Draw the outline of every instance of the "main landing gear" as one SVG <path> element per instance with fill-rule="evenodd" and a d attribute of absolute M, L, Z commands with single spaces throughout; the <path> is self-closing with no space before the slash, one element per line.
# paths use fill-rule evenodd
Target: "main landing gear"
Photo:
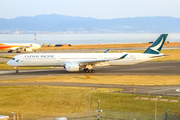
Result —
<path fill-rule="evenodd" d="M 94 73 L 95 71 L 93 69 L 92 65 L 86 65 L 86 68 L 84 68 L 84 72 L 87 73 Z"/>
<path fill-rule="evenodd" d="M 85 68 L 84 71 L 86 73 L 94 73 L 96 71 L 92 69 Z"/>

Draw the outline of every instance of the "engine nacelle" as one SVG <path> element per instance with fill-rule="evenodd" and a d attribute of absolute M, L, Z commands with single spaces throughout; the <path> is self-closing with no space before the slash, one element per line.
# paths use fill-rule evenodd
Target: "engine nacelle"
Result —
<path fill-rule="evenodd" d="M 69 72 L 72 72 L 79 71 L 79 64 L 70 62 L 69 62 L 65 64 L 65 70 Z"/>
<path fill-rule="evenodd" d="M 25 49 L 24 50 L 24 51 L 28 51 L 31 52 L 32 50 L 32 48 L 27 48 Z"/>

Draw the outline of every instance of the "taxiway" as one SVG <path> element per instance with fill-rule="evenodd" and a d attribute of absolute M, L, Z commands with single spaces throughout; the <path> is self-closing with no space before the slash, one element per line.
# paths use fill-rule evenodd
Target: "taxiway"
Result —
<path fill-rule="evenodd" d="M 47 69 L 31 70 L 19 70 L 19 74 L 15 73 L 15 70 L 1 70 L 0 73 L 0 80 L 9 80 L 25 78 L 43 77 L 46 76 L 56 76 L 71 75 L 75 76 L 80 75 L 128 75 L 180 75 L 180 61 L 168 61 L 166 62 L 147 62 L 134 65 L 126 66 L 116 66 L 96 67 L 93 69 L 97 72 L 93 73 L 86 73 L 85 74 L 83 70 L 78 71 L 80 72 L 70 73 L 66 71 L 62 68 Z M 118 88 L 125 89 L 121 92 L 125 93 L 136 94 L 144 94 L 157 95 L 176 96 L 180 96 L 180 85 L 168 86 L 147 86 L 127 85 L 121 85 L 105 84 L 75 83 L 70 83 L 58 82 L 60 83 L 51 82 L 45 83 L 46 82 L 41 83 L 35 82 L 26 83 L 0 83 L 0 86 L 17 85 L 44 85 L 61 86 L 82 87 L 92 87 L 99 88 L 97 87 L 106 88 Z M 80 50 L 64 50 L 62 51 L 60 50 L 55 51 L 59 53 L 65 52 L 63 53 L 68 53 L 73 51 L 75 53 L 82 51 Z M 86 49 L 88 50 L 83 50 L 83 51 L 84 52 L 102 52 L 105 50 L 103 49 L 94 49 L 96 50 Z M 16 55 L 21 53 L 11 53 L 1 52 L 1 55 Z M 0 62 L 6 62 L 10 59 L 4 58 L 0 58 Z M 53 51 L 43 51 L 45 53 L 50 53 Z M 133 48 L 130 50 L 139 50 L 140 48 L 136 49 L 137 48 Z M 38 51 L 38 53 L 41 53 L 42 51 Z M 116 50 L 118 49 L 114 49 L 114 51 Z"/>
<path fill-rule="evenodd" d="M 15 73 L 15 70 L 1 70 L 0 73 L 0 80 L 7 80 L 11 79 L 28 78 L 38 77 L 49 76 L 53 76 L 72 75 L 112 75 L 180 75 L 180 61 L 171 61 L 169 62 L 147 62 L 133 65 L 127 66 L 128 65 L 122 66 L 110 66 L 100 67 L 96 67 L 93 69 L 97 72 L 93 73 L 86 73 L 82 70 L 81 70 L 78 72 L 73 72 L 73 73 L 65 71 L 64 68 L 45 69 L 33 70 L 19 70 L 19 73 Z"/>

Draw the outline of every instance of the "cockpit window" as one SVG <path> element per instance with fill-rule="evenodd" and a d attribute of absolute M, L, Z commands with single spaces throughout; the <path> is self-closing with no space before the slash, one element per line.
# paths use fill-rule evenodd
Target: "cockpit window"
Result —
<path fill-rule="evenodd" d="M 13 60 L 15 60 L 15 58 L 10 59 Z"/>

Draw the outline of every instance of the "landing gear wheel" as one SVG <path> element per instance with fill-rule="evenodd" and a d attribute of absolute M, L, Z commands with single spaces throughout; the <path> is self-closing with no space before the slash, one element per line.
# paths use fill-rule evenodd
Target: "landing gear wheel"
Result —
<path fill-rule="evenodd" d="M 19 73 L 19 71 L 18 67 L 14 67 L 16 71 L 16 73 Z"/>
<path fill-rule="evenodd" d="M 87 73 L 94 73 L 96 71 L 92 69 L 84 69 L 84 72 Z"/>
<path fill-rule="evenodd" d="M 84 72 L 87 73 L 88 73 L 88 69 L 84 69 Z"/>
<path fill-rule="evenodd" d="M 91 72 L 94 73 L 95 72 L 92 68 Z"/>
<path fill-rule="evenodd" d="M 86 70 L 88 69 L 84 69 L 84 72 L 88 71 Z"/>
<path fill-rule="evenodd" d="M 8 53 L 12 53 L 12 51 L 8 51 Z"/>

